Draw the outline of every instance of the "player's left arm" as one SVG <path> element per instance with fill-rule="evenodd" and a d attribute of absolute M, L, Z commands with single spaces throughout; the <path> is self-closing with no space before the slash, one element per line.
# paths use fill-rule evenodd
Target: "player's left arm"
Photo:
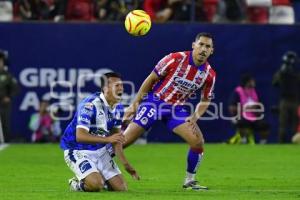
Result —
<path fill-rule="evenodd" d="M 199 118 L 205 113 L 209 106 L 211 102 L 211 98 L 212 100 L 214 97 L 214 93 L 213 93 L 215 82 L 215 72 L 211 73 L 213 74 L 209 74 L 202 89 L 202 93 L 200 102 L 196 105 L 196 107 L 195 111 L 190 117 L 186 118 L 186 121 L 196 123 Z"/>
<path fill-rule="evenodd" d="M 140 178 L 138 174 L 134 168 L 131 165 L 127 159 L 124 153 L 123 148 L 123 144 L 121 143 L 117 143 L 113 144 L 114 151 L 116 156 L 122 164 L 127 172 L 131 175 L 134 179 L 139 180 Z M 121 131 L 121 129 L 117 128 L 113 128 L 112 132 L 113 134 L 122 132 Z"/>

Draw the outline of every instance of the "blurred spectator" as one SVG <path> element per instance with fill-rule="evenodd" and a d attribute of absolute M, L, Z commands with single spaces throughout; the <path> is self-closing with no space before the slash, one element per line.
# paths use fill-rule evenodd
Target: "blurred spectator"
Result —
<path fill-rule="evenodd" d="M 139 0 L 113 0 L 111 1 L 110 2 L 110 8 L 112 13 L 116 13 L 114 14 L 116 15 L 114 20 L 116 20 L 120 21 L 121 20 L 125 20 L 126 15 L 132 10 L 138 9 L 139 7 Z"/>
<path fill-rule="evenodd" d="M 270 9 L 270 11 L 269 22 L 273 24 L 293 24 L 295 21 L 294 11 L 292 6 L 290 0 L 272 0 L 272 5 Z"/>
<path fill-rule="evenodd" d="M 191 0 L 169 0 L 168 2 L 168 6 L 170 7 L 172 12 L 169 20 L 174 21 L 187 21 L 191 20 Z"/>
<path fill-rule="evenodd" d="M 62 20 L 71 21 L 91 21 L 95 20 L 95 7 L 96 5 L 94 0 L 60 0 L 57 4 L 57 14 L 54 19 L 54 21 L 64 21 Z"/>
<path fill-rule="evenodd" d="M 0 3 L 0 21 L 12 21 L 13 19 L 13 0 L 1 0 Z"/>
<path fill-rule="evenodd" d="M 269 8 L 270 8 L 272 4 L 272 0 L 246 0 L 247 11 L 247 21 L 251 23 L 262 23 L 260 24 L 268 23 L 269 21 Z"/>
<path fill-rule="evenodd" d="M 144 0 L 144 2 L 143 6 L 145 11 L 150 15 L 151 19 L 155 22 L 165 22 L 169 20 L 170 19 L 172 14 L 172 10 L 169 6 L 169 0 Z"/>
<path fill-rule="evenodd" d="M 8 54 L 6 51 L 0 50 L 0 119 L 2 123 L 2 126 L 5 142 L 9 142 L 11 138 L 10 126 L 11 126 L 10 120 L 12 111 L 11 109 L 12 103 L 12 98 L 18 91 L 18 85 L 16 80 L 13 76 L 13 75 L 9 73 L 7 69 L 8 61 Z"/>
<path fill-rule="evenodd" d="M 214 19 L 214 22 L 220 23 L 229 22 L 243 22 L 245 19 L 245 10 L 243 2 L 243 0 L 219 0 L 218 9 L 217 13 Z"/>
<path fill-rule="evenodd" d="M 24 20 L 49 20 L 51 17 L 51 12 L 53 11 L 54 7 L 54 0 L 19 0 L 17 3 L 17 9 L 21 19 Z"/>
<path fill-rule="evenodd" d="M 236 138 L 241 138 L 240 142 L 245 143 L 254 143 L 253 133 L 259 133 L 260 137 L 260 143 L 263 144 L 267 142 L 267 138 L 269 134 L 269 126 L 264 120 L 259 118 L 264 114 L 255 112 L 256 109 L 260 109 L 263 105 L 259 101 L 257 93 L 255 89 L 256 85 L 255 80 L 251 75 L 246 74 L 242 76 L 240 86 L 237 86 L 234 91 L 230 98 L 229 111 L 232 116 L 237 116 L 233 122 L 237 128 L 237 132 L 235 136 L 228 141 L 235 144 Z"/>
<path fill-rule="evenodd" d="M 196 0 L 196 17 L 197 21 L 213 22 L 213 20 L 217 12 L 217 8 L 219 1 L 220 0 Z"/>
<path fill-rule="evenodd" d="M 109 0 L 98 0 L 96 1 L 95 10 L 95 14 L 97 18 L 97 19 L 101 20 L 105 20 L 107 18 L 109 11 Z"/>
<path fill-rule="evenodd" d="M 297 54 L 292 51 L 288 51 L 283 55 L 282 60 L 282 64 L 279 70 L 274 74 L 272 84 L 279 87 L 280 92 L 279 113 L 279 137 L 278 139 L 281 144 L 290 140 L 287 137 L 287 132 L 295 133 L 298 119 L 297 114 L 297 110 L 299 103 L 299 96 L 300 91 L 299 84 L 299 73 L 296 69 L 296 65 L 298 58 Z"/>
<path fill-rule="evenodd" d="M 295 21 L 296 23 L 300 23 L 300 0 L 292 0 L 292 3 L 294 11 L 295 17 Z"/>
<path fill-rule="evenodd" d="M 99 20 L 117 21 L 124 20 L 125 20 L 126 15 L 131 11 L 140 8 L 140 1 L 138 0 L 109 0 L 111 1 L 105 0 L 96 0 L 96 15 Z"/>
<path fill-rule="evenodd" d="M 48 142 L 57 142 L 59 141 L 59 137 L 61 133 L 60 124 L 59 126 L 59 121 L 52 118 L 48 110 L 49 104 L 49 102 L 45 100 L 41 100 L 40 105 L 39 112 L 31 115 L 29 123 L 29 129 L 33 131 L 32 136 L 32 142 L 39 142 L 43 143 Z"/>

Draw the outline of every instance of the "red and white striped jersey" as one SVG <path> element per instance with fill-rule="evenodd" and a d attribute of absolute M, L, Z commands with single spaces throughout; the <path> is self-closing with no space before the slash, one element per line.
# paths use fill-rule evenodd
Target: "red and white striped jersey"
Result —
<path fill-rule="evenodd" d="M 153 71 L 161 78 L 154 86 L 152 90 L 158 97 L 166 102 L 177 105 L 184 104 L 190 95 L 194 94 L 197 90 L 201 89 L 202 91 L 201 96 L 205 98 L 209 99 L 213 98 L 213 91 L 215 83 L 216 74 L 208 62 L 207 62 L 202 65 L 197 67 L 193 62 L 192 56 L 192 52 L 188 51 L 184 52 L 180 52 L 172 53 L 166 56 L 158 62 Z"/>

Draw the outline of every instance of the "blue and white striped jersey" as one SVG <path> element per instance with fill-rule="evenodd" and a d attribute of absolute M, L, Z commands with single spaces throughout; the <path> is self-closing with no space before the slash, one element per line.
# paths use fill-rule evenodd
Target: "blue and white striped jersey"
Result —
<path fill-rule="evenodd" d="M 104 137 L 108 136 L 113 128 L 121 128 L 122 119 L 124 114 L 124 108 L 122 104 L 117 104 L 114 109 L 111 109 L 106 100 L 103 93 L 95 93 L 82 100 L 78 107 L 73 119 L 66 128 L 61 140 L 61 148 L 65 150 L 69 149 L 74 150 L 96 150 L 105 146 L 107 144 L 90 144 L 80 143 L 76 141 L 76 128 L 82 128 L 87 130 L 90 134 L 94 135 L 98 135 Z"/>

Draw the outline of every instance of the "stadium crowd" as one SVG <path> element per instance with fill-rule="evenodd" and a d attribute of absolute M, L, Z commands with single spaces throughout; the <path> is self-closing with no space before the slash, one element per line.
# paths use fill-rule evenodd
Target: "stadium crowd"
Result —
<path fill-rule="evenodd" d="M 88 21 L 95 22 L 124 20 L 125 16 L 130 10 L 137 9 L 144 9 L 151 17 L 154 22 L 180 21 L 196 21 L 210 23 L 232 23 L 236 22 L 243 23 L 284 23 L 291 24 L 300 22 L 300 0 L 0 0 L 0 21 L 29 21 L 44 20 L 57 22 L 64 21 Z"/>

